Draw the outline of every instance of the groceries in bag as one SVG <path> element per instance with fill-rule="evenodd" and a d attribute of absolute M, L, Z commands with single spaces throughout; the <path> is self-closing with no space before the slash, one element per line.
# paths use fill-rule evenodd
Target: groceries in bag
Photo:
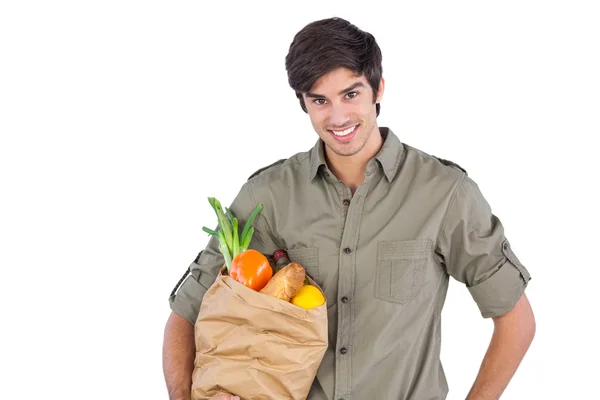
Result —
<path fill-rule="evenodd" d="M 216 232 L 204 227 L 203 230 L 219 239 L 219 244 L 225 260 L 216 280 L 204 295 L 195 327 L 196 358 L 192 379 L 192 400 L 207 399 L 223 394 L 235 395 L 245 400 L 264 399 L 306 399 L 328 345 L 328 324 L 326 299 L 317 283 L 308 276 L 300 263 L 289 261 L 273 270 L 266 256 L 255 250 L 249 248 L 254 230 L 252 223 L 263 207 L 259 204 L 251 215 L 243 228 L 239 226 L 238 220 L 228 209 L 222 210 L 219 201 L 211 197 L 209 201 L 217 215 L 219 224 Z"/>

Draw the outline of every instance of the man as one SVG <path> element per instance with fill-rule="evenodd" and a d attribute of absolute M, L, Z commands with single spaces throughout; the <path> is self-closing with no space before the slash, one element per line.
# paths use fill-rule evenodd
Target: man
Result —
<path fill-rule="evenodd" d="M 454 163 L 434 157 L 401 142 L 390 129 L 378 127 L 377 119 L 384 90 L 380 50 L 373 36 L 338 17 L 310 23 L 295 36 L 286 59 L 289 82 L 319 137 L 314 148 L 252 174 L 230 207 L 233 213 L 245 221 L 258 202 L 265 204 L 256 221 L 252 247 L 268 255 L 281 247 L 287 250 L 291 260 L 299 262 L 322 287 L 328 300 L 329 345 L 309 395 L 309 400 L 368 399 L 444 399 L 449 391 L 440 360 L 440 321 L 450 276 L 466 285 L 483 316 L 494 321 L 494 334 L 467 399 L 497 399 L 502 394 L 532 341 L 536 329 L 533 314 L 524 291 L 531 276 L 517 258 L 504 235 L 503 227 L 468 174 Z M 204 292 L 212 285 L 223 262 L 214 237 L 190 268 L 191 274 L 170 300 L 172 311 L 165 331 L 164 370 L 171 399 L 189 399 L 194 356 L 194 324 Z"/>

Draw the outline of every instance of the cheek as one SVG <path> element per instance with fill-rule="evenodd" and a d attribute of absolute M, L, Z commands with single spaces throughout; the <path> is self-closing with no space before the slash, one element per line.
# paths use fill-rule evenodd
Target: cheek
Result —
<path fill-rule="evenodd" d="M 316 128 L 322 127 L 326 125 L 328 116 L 326 112 L 324 111 L 317 111 L 311 110 L 313 111 L 309 111 L 309 115 L 312 125 Z"/>
<path fill-rule="evenodd" d="M 375 111 L 375 109 L 376 105 L 374 103 L 370 102 L 362 102 L 358 111 L 361 115 L 366 116 L 367 116 Z"/>

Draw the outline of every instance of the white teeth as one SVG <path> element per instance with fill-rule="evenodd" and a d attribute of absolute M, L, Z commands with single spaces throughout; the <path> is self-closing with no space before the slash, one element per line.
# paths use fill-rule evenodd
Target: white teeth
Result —
<path fill-rule="evenodd" d="M 331 131 L 337 136 L 345 136 L 352 132 L 356 127 L 357 126 L 353 126 L 343 131 Z"/>

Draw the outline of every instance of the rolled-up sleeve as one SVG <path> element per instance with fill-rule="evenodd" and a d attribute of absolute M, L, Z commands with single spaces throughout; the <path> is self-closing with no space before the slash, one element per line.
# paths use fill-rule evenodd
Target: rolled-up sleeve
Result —
<path fill-rule="evenodd" d="M 191 264 L 189 267 L 187 276 L 181 285 L 170 295 L 169 300 L 171 310 L 189 321 L 192 325 L 195 324 L 199 311 L 201 302 L 206 292 L 214 282 L 220 269 L 224 264 L 224 259 L 218 248 L 218 240 L 215 238 L 211 238 L 207 246 Z"/>
<path fill-rule="evenodd" d="M 224 258 L 219 249 L 219 242 L 217 238 L 211 237 L 206 247 L 191 264 L 186 275 L 180 285 L 176 286 L 169 298 L 170 307 L 172 311 L 186 319 L 193 325 L 196 321 L 204 295 L 213 284 L 220 270 L 224 265 Z M 232 213 L 239 221 L 239 227 L 242 228 L 258 203 L 255 199 L 249 181 L 241 189 L 229 208 Z M 263 216 L 259 214 L 253 225 L 255 229 L 249 248 L 255 249 L 266 255 L 271 254 L 274 250 L 272 237 L 267 231 Z M 207 201 L 206 206 L 211 207 Z"/>
<path fill-rule="evenodd" d="M 511 310 L 522 295 L 531 277 L 528 271 L 518 259 L 504 234 L 504 228 L 498 217 L 493 214 L 491 208 L 474 181 L 464 174 L 455 190 L 449 204 L 446 217 L 439 234 L 436 251 L 442 256 L 448 274 L 466 285 L 484 318 L 500 316 Z"/>

